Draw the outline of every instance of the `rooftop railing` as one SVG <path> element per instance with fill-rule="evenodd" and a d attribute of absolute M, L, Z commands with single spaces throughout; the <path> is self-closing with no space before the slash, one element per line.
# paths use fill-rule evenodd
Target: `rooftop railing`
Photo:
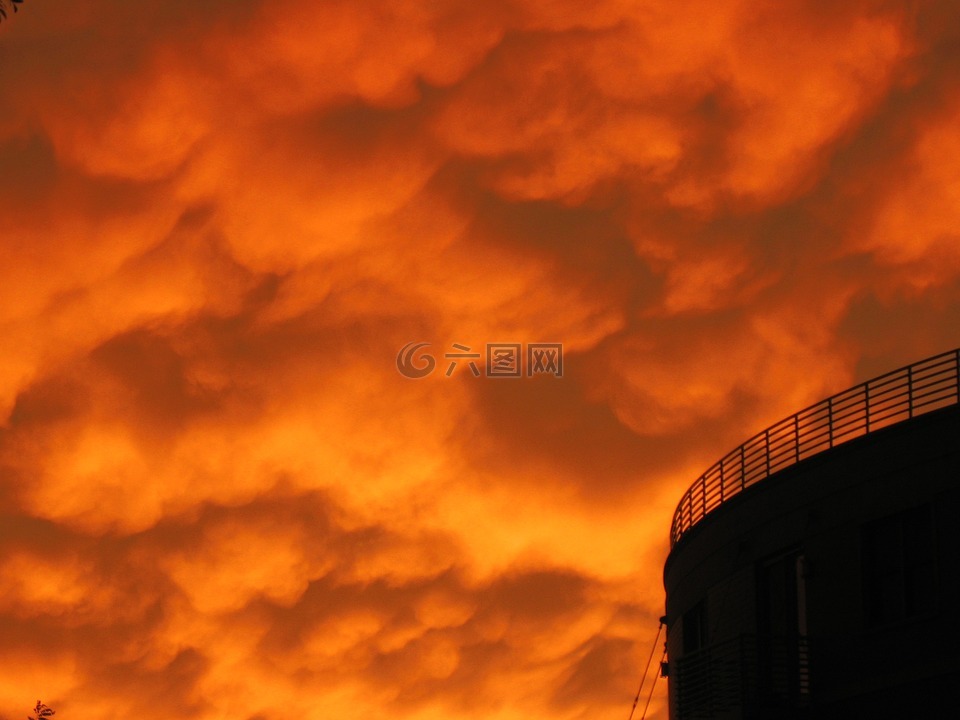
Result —
<path fill-rule="evenodd" d="M 819 402 L 765 429 L 723 457 L 699 477 L 682 497 L 673 516 L 670 539 L 672 548 L 685 533 L 723 503 L 773 474 L 829 449 L 893 424 L 960 402 L 960 347 L 882 375 Z"/>

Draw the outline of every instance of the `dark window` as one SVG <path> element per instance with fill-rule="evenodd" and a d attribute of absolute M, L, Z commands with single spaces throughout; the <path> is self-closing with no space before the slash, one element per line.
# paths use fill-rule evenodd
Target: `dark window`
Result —
<path fill-rule="evenodd" d="M 763 561 L 757 567 L 757 621 L 758 703 L 769 710 L 798 707 L 809 696 L 809 673 L 806 637 L 806 618 L 805 559 L 798 549 Z"/>
<path fill-rule="evenodd" d="M 789 553 L 759 564 L 757 574 L 758 606 L 758 631 L 761 636 L 774 637 L 790 637 L 799 634 L 798 596 L 797 570 L 799 553 Z"/>
<path fill-rule="evenodd" d="M 700 649 L 706 646 L 707 642 L 707 627 L 705 601 L 701 601 L 683 615 L 683 648 L 684 654 Z"/>
<path fill-rule="evenodd" d="M 867 626 L 877 626 L 922 614 L 932 609 L 935 595 L 935 542 L 931 506 L 923 505 L 865 524 L 862 533 L 862 554 L 864 609 Z"/>

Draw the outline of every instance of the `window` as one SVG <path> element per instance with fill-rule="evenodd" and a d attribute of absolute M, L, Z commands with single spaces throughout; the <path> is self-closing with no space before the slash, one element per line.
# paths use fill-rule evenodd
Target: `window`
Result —
<path fill-rule="evenodd" d="M 873 627 L 916 616 L 932 609 L 935 595 L 935 541 L 931 506 L 924 505 L 867 523 L 862 529 L 862 558 L 864 605 L 866 624 Z"/>
<path fill-rule="evenodd" d="M 807 648 L 806 577 L 806 560 L 799 548 L 766 559 L 757 565 L 757 619 L 758 703 L 768 710 L 798 707 L 809 699 L 809 668 Z"/>
<path fill-rule="evenodd" d="M 683 650 L 685 654 L 705 647 L 707 643 L 707 626 L 705 602 L 701 601 L 683 615 L 682 626 Z"/>

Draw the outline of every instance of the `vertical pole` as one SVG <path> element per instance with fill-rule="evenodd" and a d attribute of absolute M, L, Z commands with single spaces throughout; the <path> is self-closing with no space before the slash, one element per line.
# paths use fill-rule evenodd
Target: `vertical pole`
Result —
<path fill-rule="evenodd" d="M 913 389 L 912 366 L 907 366 L 908 394 L 908 417 L 913 418 Z"/>
<path fill-rule="evenodd" d="M 770 476 L 770 428 L 768 427 L 765 431 L 765 450 L 766 472 L 766 476 Z"/>
<path fill-rule="evenodd" d="M 720 502 L 722 503 L 724 500 L 724 487 L 725 483 L 724 468 L 724 460 L 725 459 L 721 458 L 720 463 Z"/>
<path fill-rule="evenodd" d="M 828 431 L 829 447 L 832 448 L 834 440 L 833 429 L 832 397 L 827 399 L 828 415 Z"/>
<path fill-rule="evenodd" d="M 799 415 L 795 413 L 794 417 L 795 439 L 795 458 L 796 462 L 800 462 L 800 443 L 799 420 Z"/>
<path fill-rule="evenodd" d="M 706 476 L 704 473 L 701 477 L 702 504 L 701 502 L 702 509 L 700 516 L 698 519 L 702 519 L 706 514 Z"/>
<path fill-rule="evenodd" d="M 865 430 L 866 435 L 870 432 L 870 402 L 869 383 L 864 383 L 864 398 Z"/>
<path fill-rule="evenodd" d="M 740 445 L 740 471 L 741 469 L 740 476 L 741 491 L 745 488 L 746 473 L 745 460 L 745 454 L 744 445 Z"/>

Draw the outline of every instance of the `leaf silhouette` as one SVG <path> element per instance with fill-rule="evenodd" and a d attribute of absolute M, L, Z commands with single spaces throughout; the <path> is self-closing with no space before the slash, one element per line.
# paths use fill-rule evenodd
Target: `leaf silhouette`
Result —
<path fill-rule="evenodd" d="M 24 0 L 0 0 L 0 21 L 8 17 L 8 7 L 12 2 L 12 8 L 15 13 L 19 11 L 19 6 Z"/>
<path fill-rule="evenodd" d="M 39 700 L 38 700 L 34 710 L 34 716 L 28 716 L 27 720 L 41 720 L 44 718 L 48 718 L 55 714 L 54 710 L 50 708 Z M 15 2 L 20 0 L 14 0 Z"/>

